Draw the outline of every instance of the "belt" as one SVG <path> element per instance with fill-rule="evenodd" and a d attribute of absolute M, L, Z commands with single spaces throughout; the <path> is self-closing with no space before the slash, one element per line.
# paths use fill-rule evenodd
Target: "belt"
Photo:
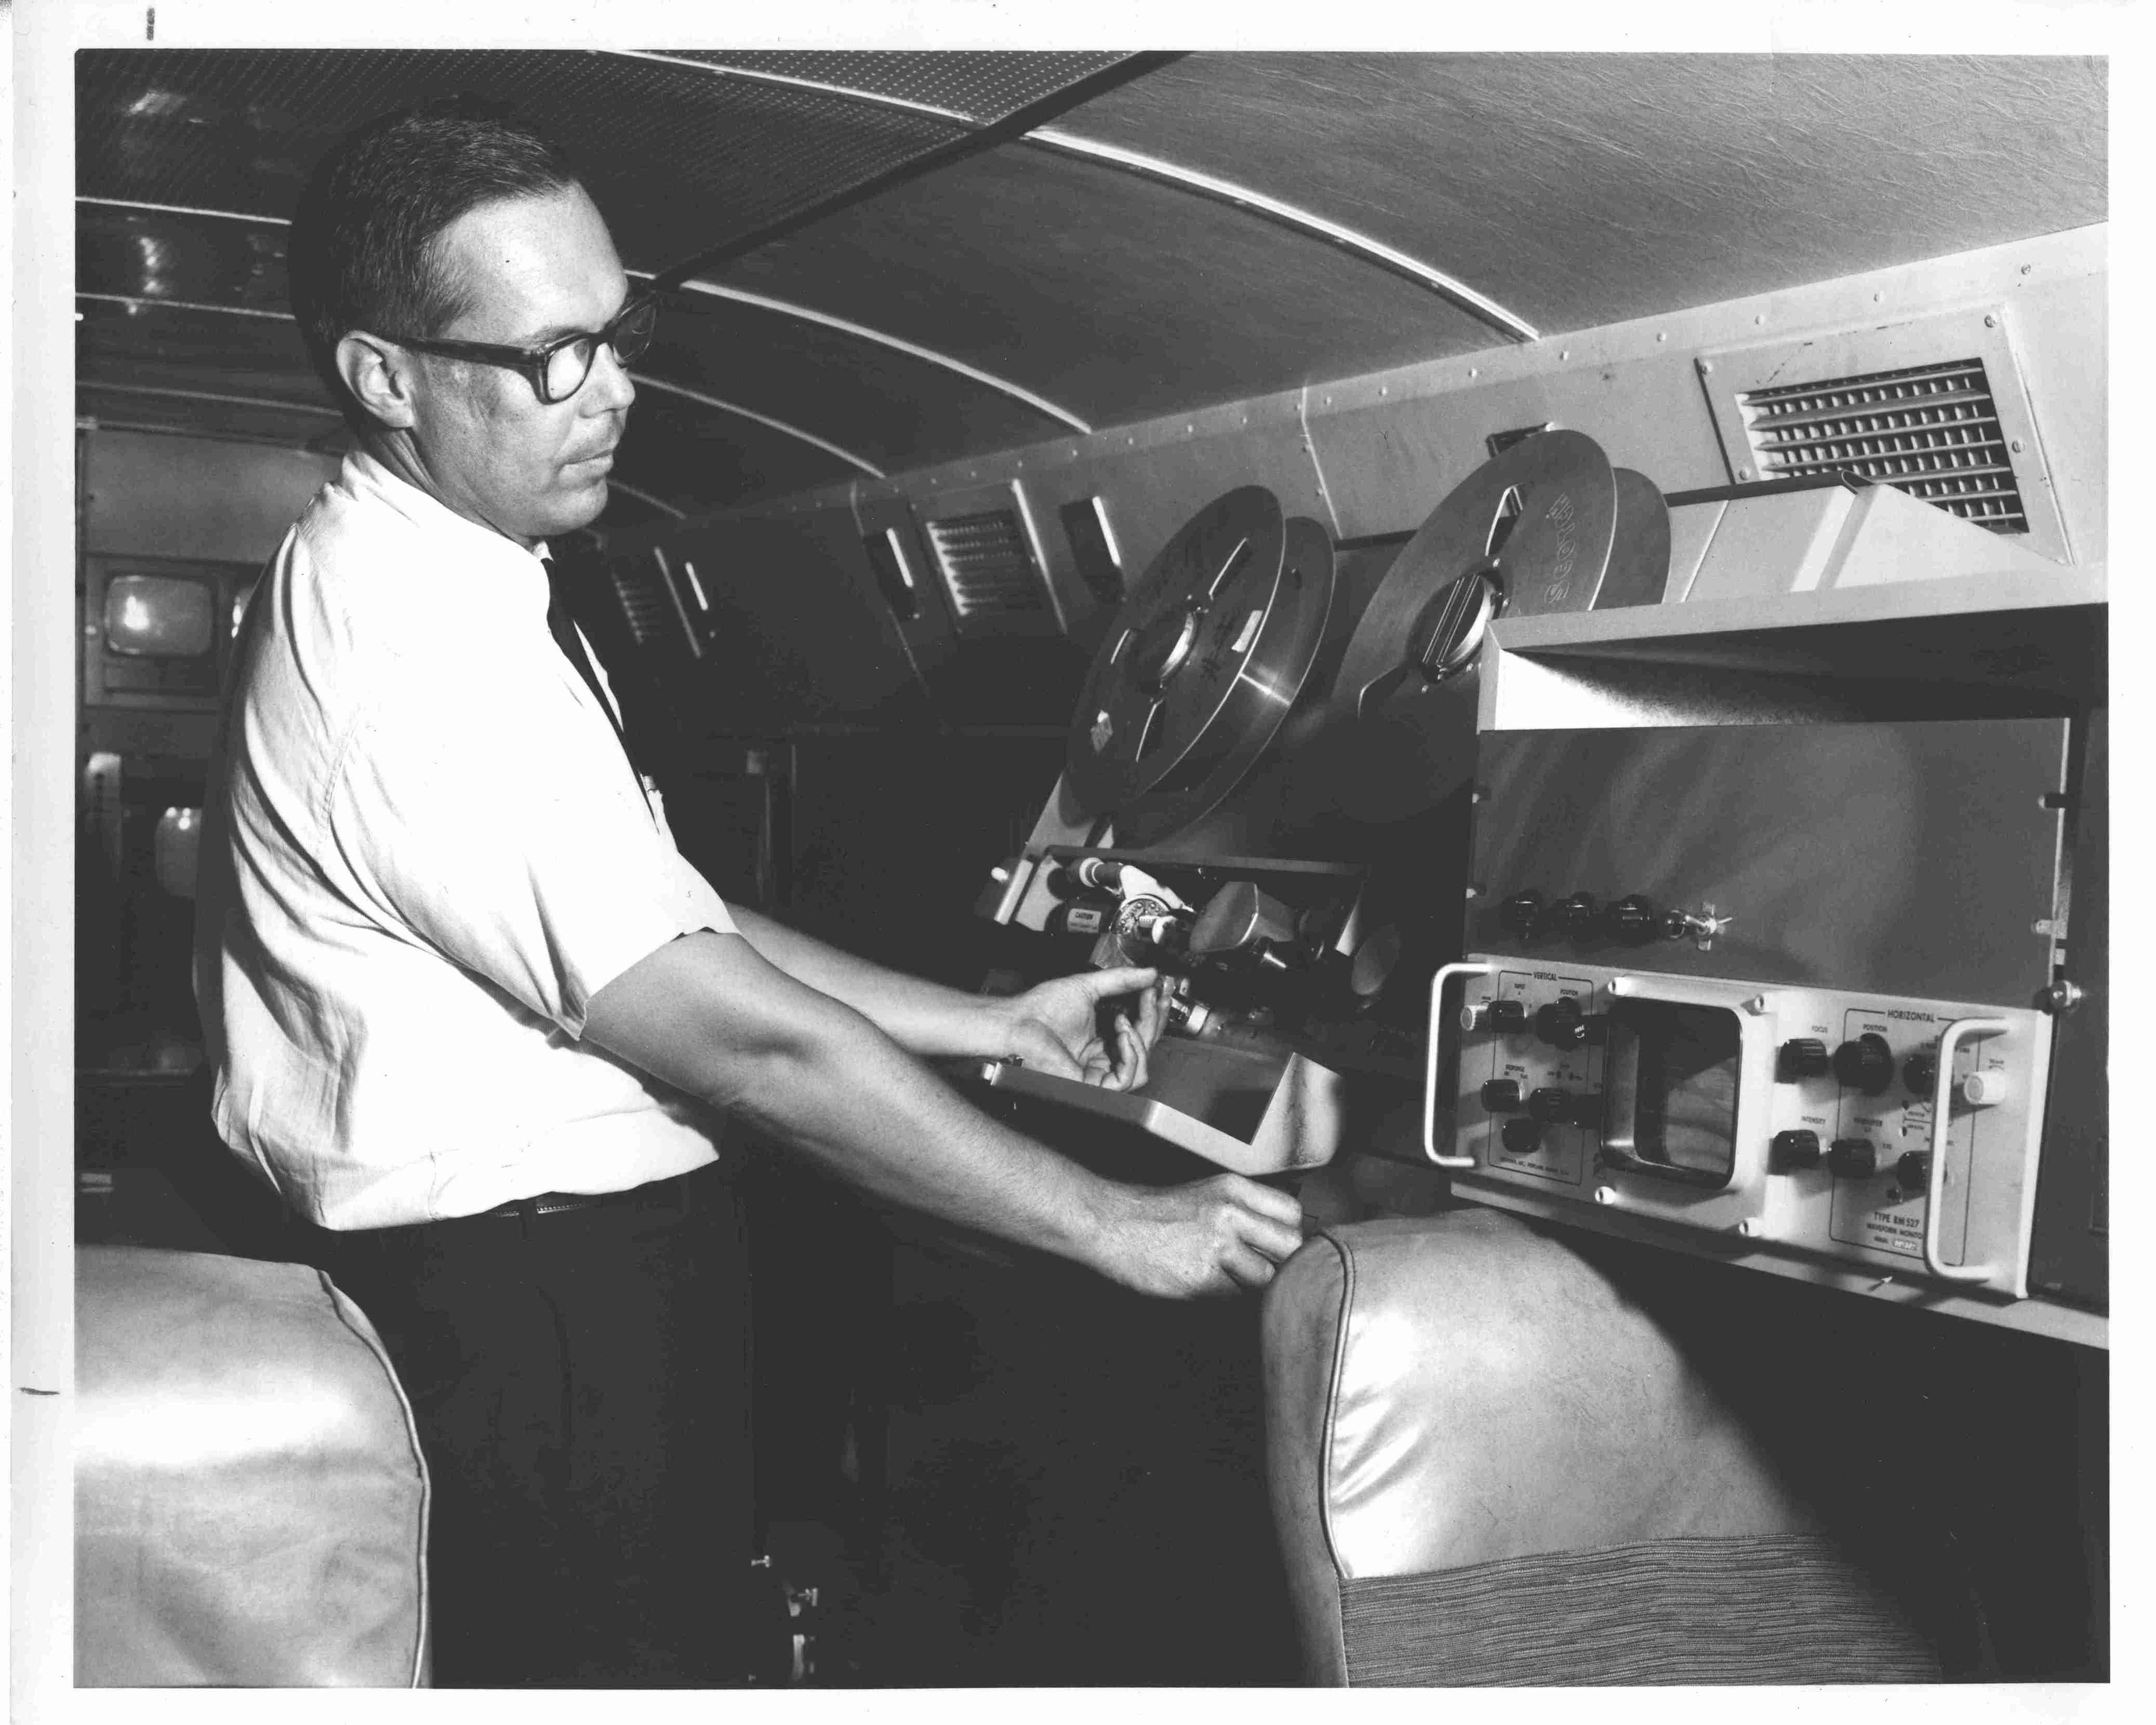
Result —
<path fill-rule="evenodd" d="M 544 1193 L 506 1203 L 475 1214 L 471 1219 L 501 1219 L 529 1221 L 541 1216 L 604 1208 L 627 1207 L 686 1210 L 692 1197 L 687 1175 L 649 1183 L 623 1191 L 603 1194 Z"/>

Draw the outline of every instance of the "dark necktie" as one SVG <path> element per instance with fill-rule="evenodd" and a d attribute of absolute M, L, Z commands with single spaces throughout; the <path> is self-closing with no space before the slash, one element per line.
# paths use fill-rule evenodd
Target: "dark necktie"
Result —
<path fill-rule="evenodd" d="M 593 695 L 613 728 L 642 794 L 643 781 L 615 711 L 602 686 L 575 624 L 567 601 L 567 578 L 551 558 L 540 559 L 548 583 L 550 595 L 546 622 L 555 641 Z"/>

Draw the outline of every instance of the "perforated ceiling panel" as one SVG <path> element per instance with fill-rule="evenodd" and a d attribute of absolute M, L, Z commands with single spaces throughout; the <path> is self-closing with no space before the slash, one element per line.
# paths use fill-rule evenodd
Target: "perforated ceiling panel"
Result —
<path fill-rule="evenodd" d="M 1003 119 L 1125 59 L 1114 53 L 770 51 L 688 50 L 681 57 L 934 107 L 985 124 Z"/>
<path fill-rule="evenodd" d="M 1212 54 L 1194 55 L 1095 99 L 1058 128 L 1152 153 L 1268 191 L 1432 261 L 1548 332 L 1584 328 L 2097 223 L 2106 216 L 2106 73 L 2102 60 L 2069 59 L 1789 54 Z"/>

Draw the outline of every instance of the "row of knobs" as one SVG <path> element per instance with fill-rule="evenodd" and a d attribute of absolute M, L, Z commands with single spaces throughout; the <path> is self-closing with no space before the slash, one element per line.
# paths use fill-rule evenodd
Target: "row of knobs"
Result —
<path fill-rule="evenodd" d="M 1775 1134 L 1769 1146 L 1769 1172 L 1786 1173 L 1813 1168 L 1824 1162 L 1832 1173 L 1843 1178 L 1869 1179 L 1878 1171 L 1877 1147 L 1866 1138 L 1836 1138 L 1823 1148 L 1817 1134 L 1808 1129 L 1792 1129 Z M 1896 1179 L 1904 1189 L 1918 1190 L 1927 1186 L 1931 1158 L 1928 1153 L 1913 1151 L 1902 1153 L 1895 1163 Z"/>
<path fill-rule="evenodd" d="M 1682 912 L 1662 912 L 1644 896 L 1630 894 L 1603 907 L 1591 893 L 1576 892 L 1552 904 L 1539 891 L 1531 889 L 1512 894 L 1501 902 L 1497 913 L 1500 925 L 1519 939 L 1530 940 L 1553 932 L 1579 942 L 1601 937 L 1637 946 L 1658 938 L 1676 938 L 1687 932 L 1690 925 Z"/>
<path fill-rule="evenodd" d="M 1784 1043 L 1778 1052 L 1777 1076 L 1785 1082 L 1832 1075 L 1841 1086 L 1875 1096 L 1884 1092 L 1892 1083 L 1897 1070 L 1893 1051 L 1882 1036 L 1869 1032 L 1839 1045 L 1830 1055 L 1822 1041 L 1801 1038 Z M 1978 1070 L 1964 1076 L 1955 1091 L 1960 1101 L 1972 1106 L 1989 1106 L 2005 1100 L 2008 1083 L 2004 1073 Z M 1921 1051 L 1909 1057 L 1898 1069 L 1907 1088 L 1913 1095 L 1928 1099 L 1934 1095 L 1938 1075 L 1936 1055 Z"/>
<path fill-rule="evenodd" d="M 1585 1014 L 1576 998 L 1566 997 L 1537 1009 L 1531 1017 L 1525 1004 L 1515 999 L 1500 999 L 1466 1009 L 1466 1028 L 1507 1034 L 1522 1034 L 1532 1025 L 1537 1038 L 1553 1047 L 1568 1050 L 1604 1040 L 1604 1021 L 1601 1015 Z"/>

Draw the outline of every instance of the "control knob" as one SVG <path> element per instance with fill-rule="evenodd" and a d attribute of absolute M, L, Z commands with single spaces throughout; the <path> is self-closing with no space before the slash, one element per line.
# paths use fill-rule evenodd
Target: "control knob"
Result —
<path fill-rule="evenodd" d="M 1818 1167 L 1823 1153 L 1817 1132 L 1799 1127 L 1776 1133 L 1769 1142 L 1769 1170 L 1774 1173 L 1789 1173 Z"/>
<path fill-rule="evenodd" d="M 1895 1177 L 1897 1183 L 1905 1193 L 1921 1193 L 1928 1190 L 1931 1158 L 1928 1153 L 1912 1151 L 1901 1155 L 1896 1163 Z"/>
<path fill-rule="evenodd" d="M 1585 892 L 1574 892 L 1558 904 L 1551 912 L 1552 919 L 1559 932 L 1574 942 L 1592 938 L 1600 917 L 1597 901 L 1592 895 Z"/>
<path fill-rule="evenodd" d="M 1817 1039 L 1794 1039 L 1782 1045 L 1777 1054 L 1777 1076 L 1780 1081 L 1791 1082 L 1826 1076 L 1833 1066 L 1825 1045 Z"/>
<path fill-rule="evenodd" d="M 1878 1095 L 1887 1088 L 1895 1076 L 1895 1063 L 1892 1050 L 1883 1037 L 1869 1031 L 1854 1040 L 1842 1042 L 1832 1055 L 1832 1070 L 1838 1081 L 1845 1087 L 1858 1090 L 1868 1095 Z"/>
<path fill-rule="evenodd" d="M 1604 1028 L 1602 1016 L 1584 1014 L 1576 997 L 1567 996 L 1539 1009 L 1535 1014 L 1535 1031 L 1538 1038 L 1548 1045 L 1563 1050 L 1576 1049 L 1589 1042 L 1601 1042 Z"/>
<path fill-rule="evenodd" d="M 1643 945 L 1656 939 L 1662 932 L 1663 917 L 1646 898 L 1639 895 L 1629 895 L 1609 906 L 1604 916 L 1604 927 L 1612 937 L 1630 945 Z"/>
<path fill-rule="evenodd" d="M 1497 913 L 1499 923 L 1507 932 L 1522 940 L 1533 938 L 1540 927 L 1546 902 L 1543 894 L 1535 889 L 1527 889 L 1512 894 L 1501 903 Z"/>
<path fill-rule="evenodd" d="M 1527 1116 L 1513 1116 L 1505 1121 L 1501 1130 L 1501 1140 L 1506 1151 L 1516 1156 L 1523 1156 L 1532 1153 L 1539 1144 L 1542 1127 L 1539 1122 Z"/>
<path fill-rule="evenodd" d="M 1510 1080 L 1491 1080 L 1481 1086 L 1480 1098 L 1486 1110 L 1491 1112 L 1509 1112 L 1517 1111 L 1522 1106 L 1521 1089 L 1517 1081 Z"/>
<path fill-rule="evenodd" d="M 1902 1070 L 1904 1081 L 1910 1091 L 1918 1096 L 1928 1098 L 1934 1093 L 1938 1074 L 1937 1058 L 1935 1053 L 1925 1052 L 1912 1055 L 1904 1064 Z"/>
<path fill-rule="evenodd" d="M 1516 999 L 1502 999 L 1479 1004 L 1471 1004 L 1462 1008 L 1460 1018 L 1463 1029 L 1471 1031 L 1480 1029 L 1502 1034 L 1515 1034 L 1526 1028 L 1528 1021 L 1525 1004 Z"/>
<path fill-rule="evenodd" d="M 1868 1178 L 1876 1172 L 1876 1150 L 1870 1140 L 1863 1138 L 1836 1138 L 1829 1147 L 1827 1163 L 1833 1174 L 1845 1178 Z"/>

